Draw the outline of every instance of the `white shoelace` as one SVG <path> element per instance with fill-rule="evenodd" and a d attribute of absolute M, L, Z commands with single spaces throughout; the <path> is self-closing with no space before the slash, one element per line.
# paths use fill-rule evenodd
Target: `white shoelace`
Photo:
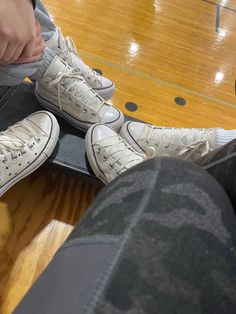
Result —
<path fill-rule="evenodd" d="M 185 159 L 195 159 L 194 156 L 195 154 L 197 158 L 198 157 L 202 157 L 213 150 L 210 146 L 209 142 L 205 139 L 206 140 L 202 140 L 194 142 L 187 146 L 183 149 L 177 154 L 177 157 L 181 157 Z"/>
<path fill-rule="evenodd" d="M 81 74 L 82 74 L 87 78 L 93 82 L 95 83 L 98 82 L 98 78 L 101 76 L 97 72 L 93 70 L 83 62 L 77 50 L 76 46 L 74 42 L 70 37 L 67 37 L 65 38 L 66 48 L 62 50 L 62 54 L 63 52 L 69 58 L 71 53 L 72 55 L 71 57 L 73 58 L 73 55 L 79 59 L 80 67 Z M 78 62 L 75 63 L 78 64 Z"/>
<path fill-rule="evenodd" d="M 10 153 L 11 153 L 13 160 L 16 156 L 16 152 L 21 152 L 21 155 L 25 153 L 24 147 L 29 144 L 28 143 L 31 138 L 35 138 L 35 139 L 38 143 L 40 140 L 36 131 L 32 126 L 26 119 L 22 124 L 16 124 L 13 126 L 9 127 L 6 131 L 2 132 L 0 132 L 0 153 L 1 157 L 4 157 L 3 161 L 6 161 L 6 155 Z"/>
<path fill-rule="evenodd" d="M 154 141 L 158 140 L 158 142 L 156 146 L 158 146 L 163 142 L 168 143 L 168 145 L 181 145 L 179 144 L 187 145 L 189 134 L 189 132 L 194 130 L 195 129 L 177 128 L 156 127 L 151 125 L 147 125 L 147 131 L 145 137 L 146 139 L 147 137 L 147 143 L 152 140 Z M 206 139 L 207 135 L 211 130 L 212 129 L 198 129 L 198 131 L 203 132 L 201 137 L 199 140 L 195 139 L 192 142 L 204 140 Z M 180 131 L 180 136 L 179 134 L 176 136 L 176 132 Z M 154 133 L 159 132 L 158 136 Z M 178 143 L 176 143 L 176 139 L 177 137 Z"/>
<path fill-rule="evenodd" d="M 114 168 L 116 171 L 116 175 L 118 175 L 125 171 L 136 164 L 137 164 L 146 159 L 145 155 L 142 155 L 134 152 L 131 146 L 128 145 L 125 141 L 125 140 L 119 137 L 120 138 L 115 139 L 115 141 L 111 140 L 109 144 L 107 140 L 103 141 L 100 141 L 100 143 L 95 143 L 91 145 L 96 146 L 98 146 L 98 152 L 103 160 L 105 162 L 109 160 L 111 160 L 109 165 L 111 172 Z M 109 153 L 106 151 L 108 150 L 112 151 Z"/>
<path fill-rule="evenodd" d="M 212 151 L 213 150 L 210 146 L 208 139 L 207 141 L 207 136 L 211 129 L 199 129 L 197 130 L 203 132 L 200 139 L 196 139 L 196 135 L 193 136 L 193 141 L 189 144 L 187 144 L 188 141 L 189 131 L 195 129 L 178 128 L 179 134 L 176 137 L 176 130 L 177 128 L 173 128 L 157 127 L 150 125 L 149 124 L 144 138 L 147 138 L 146 143 L 148 144 L 152 140 L 156 142 L 155 147 L 149 147 L 148 150 L 155 150 L 155 155 L 159 154 L 158 153 L 158 147 L 164 142 L 167 149 L 171 145 L 175 146 L 176 156 L 181 158 L 188 159 L 194 159 L 199 158 Z M 178 152 L 178 148 L 181 144 L 186 146 Z M 155 132 L 159 132 L 157 131 L 161 132 L 161 137 L 160 135 L 156 136 Z M 177 142 L 176 140 L 177 137 Z M 153 156 L 153 151 L 152 154 Z M 168 156 L 168 151 L 167 154 Z"/>
<path fill-rule="evenodd" d="M 71 95 L 78 98 L 82 104 L 82 110 L 86 111 L 90 106 L 94 111 L 99 112 L 106 102 L 98 95 L 94 92 L 92 88 L 88 86 L 80 74 L 80 69 L 71 69 L 69 66 L 65 69 L 66 73 L 59 72 L 57 76 L 53 81 L 49 82 L 49 86 L 56 86 L 58 94 L 58 100 L 60 109 L 62 112 L 63 108 L 61 98 L 61 91 L 62 91 L 61 87 L 65 88 L 67 92 L 71 93 Z"/>

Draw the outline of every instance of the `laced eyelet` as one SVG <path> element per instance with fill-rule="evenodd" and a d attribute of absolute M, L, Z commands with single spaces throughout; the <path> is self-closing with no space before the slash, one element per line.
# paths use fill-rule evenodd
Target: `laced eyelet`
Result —
<path fill-rule="evenodd" d="M 111 171 L 114 167 L 115 166 L 110 164 L 109 167 Z"/>
<path fill-rule="evenodd" d="M 20 155 L 24 156 L 26 153 L 26 151 L 24 151 L 20 153 L 22 154 Z"/>
<path fill-rule="evenodd" d="M 83 109 L 83 112 L 86 113 L 87 111 L 87 109 Z"/>
<path fill-rule="evenodd" d="M 39 138 L 35 140 L 37 141 L 35 142 L 40 143 L 41 141 L 41 139 Z"/>
<path fill-rule="evenodd" d="M 91 113 L 92 116 L 95 116 L 95 113 Z"/>
<path fill-rule="evenodd" d="M 7 159 L 5 159 L 1 161 L 3 162 L 1 163 L 5 163 L 3 164 L 7 163 Z"/>
<path fill-rule="evenodd" d="M 117 177 L 119 175 L 121 174 L 118 172 L 116 172 Z"/>
<path fill-rule="evenodd" d="M 31 151 L 34 147 L 33 145 L 29 145 L 31 146 L 28 146 Z"/>
<path fill-rule="evenodd" d="M 17 159 L 17 156 L 13 156 L 12 159 L 13 161 Z"/>
<path fill-rule="evenodd" d="M 148 140 L 144 141 L 147 143 L 145 144 L 149 144 L 149 141 Z"/>
<path fill-rule="evenodd" d="M 97 151 L 97 153 L 101 153 L 101 148 L 98 148 Z"/>
<path fill-rule="evenodd" d="M 155 146 L 156 147 L 158 147 L 160 145 L 156 143 Z"/>
<path fill-rule="evenodd" d="M 108 157 L 107 159 L 107 156 L 104 156 L 103 159 L 105 161 L 107 161 Z"/>

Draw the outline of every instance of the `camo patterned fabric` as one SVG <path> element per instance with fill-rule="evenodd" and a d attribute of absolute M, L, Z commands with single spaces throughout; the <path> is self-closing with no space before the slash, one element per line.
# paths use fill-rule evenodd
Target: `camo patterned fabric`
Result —
<path fill-rule="evenodd" d="M 236 213 L 236 139 L 227 144 L 215 150 L 195 162 L 208 171 L 212 175 L 213 175 L 222 186 L 225 190 L 229 197 Z"/>
<path fill-rule="evenodd" d="M 96 284 L 89 300 L 81 313 L 112 314 L 206 314 L 236 314 L 236 218 L 230 202 L 224 190 L 211 175 L 192 163 L 176 159 L 162 157 L 147 161 L 126 172 L 102 190 L 83 220 L 75 229 L 65 245 L 71 241 L 91 237 L 96 238 L 98 242 L 105 239 L 113 241 L 115 249 L 113 254 Z"/>

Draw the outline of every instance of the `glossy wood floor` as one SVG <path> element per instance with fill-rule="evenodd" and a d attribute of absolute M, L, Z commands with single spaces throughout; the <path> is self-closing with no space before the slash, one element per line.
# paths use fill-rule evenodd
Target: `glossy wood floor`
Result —
<path fill-rule="evenodd" d="M 84 60 L 94 68 L 101 69 L 104 74 L 115 81 L 117 88 L 113 101 L 123 112 L 154 124 L 187 127 L 211 127 L 236 128 L 235 82 L 236 76 L 236 0 L 180 0 L 119 0 L 95 0 L 44 0 L 55 22 L 62 28 L 64 34 L 73 38 Z M 97 193 L 98 188 L 82 179 L 45 166 L 10 190 L 0 201 L 0 314 L 9 314 L 42 271 Z M 133 112 L 128 111 L 125 106 L 128 101 L 137 104 L 138 110 Z M 183 107 L 176 104 L 176 96 L 187 103 Z"/>

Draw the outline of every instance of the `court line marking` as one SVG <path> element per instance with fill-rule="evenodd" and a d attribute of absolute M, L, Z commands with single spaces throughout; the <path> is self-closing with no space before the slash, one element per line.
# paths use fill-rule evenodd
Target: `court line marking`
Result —
<path fill-rule="evenodd" d="M 220 12 L 221 8 L 218 4 L 216 7 L 216 29 L 215 29 L 218 34 L 220 30 Z"/>
<path fill-rule="evenodd" d="M 144 73 L 144 72 L 137 70 L 135 70 L 127 66 L 116 64 L 110 61 L 99 56 L 97 56 L 89 52 L 83 51 L 81 49 L 80 54 L 86 57 L 91 60 L 119 70 L 145 79 L 154 82 L 159 85 L 162 85 L 170 87 L 186 93 L 192 95 L 200 97 L 206 100 L 212 101 L 217 103 L 231 108 L 236 109 L 236 104 L 223 100 L 220 99 L 213 96 L 208 96 L 199 92 L 180 86 L 174 83 L 171 83 L 167 81 L 160 79 L 152 75 Z"/>
<path fill-rule="evenodd" d="M 236 9 L 235 9 L 222 5 L 209 0 L 203 0 L 203 1 L 213 5 L 218 6 L 216 5 L 220 6 L 220 7 L 225 9 L 228 10 L 235 12 L 236 12 Z"/>

